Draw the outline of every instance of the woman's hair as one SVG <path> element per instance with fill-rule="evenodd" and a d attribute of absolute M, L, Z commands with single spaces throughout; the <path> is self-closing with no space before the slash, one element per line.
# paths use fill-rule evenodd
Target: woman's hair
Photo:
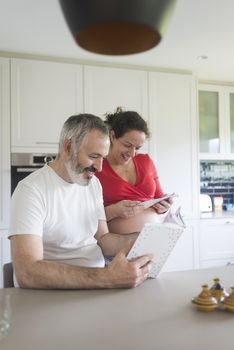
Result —
<path fill-rule="evenodd" d="M 113 130 L 116 138 L 120 138 L 121 137 L 126 133 L 130 131 L 135 130 L 146 133 L 145 134 L 147 138 L 150 135 L 146 121 L 135 111 L 125 111 L 120 107 L 119 106 L 113 114 L 106 114 L 105 117 L 105 123 L 109 126 L 109 130 Z"/>
<path fill-rule="evenodd" d="M 108 129 L 104 122 L 98 117 L 91 114 L 80 114 L 78 115 L 74 115 L 68 118 L 65 122 L 62 129 L 60 134 L 59 145 L 59 154 L 61 154 L 63 150 L 65 140 L 71 140 L 73 145 L 78 149 L 80 146 L 84 138 L 87 134 L 93 130 L 97 130 L 106 135 L 108 135 Z"/>

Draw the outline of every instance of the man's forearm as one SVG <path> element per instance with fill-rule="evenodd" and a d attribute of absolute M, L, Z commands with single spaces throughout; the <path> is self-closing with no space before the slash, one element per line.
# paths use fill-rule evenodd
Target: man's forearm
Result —
<path fill-rule="evenodd" d="M 43 260 L 31 262 L 29 266 L 22 266 L 21 270 L 16 268 L 16 275 L 19 286 L 23 288 L 42 289 L 85 289 L 108 288 L 112 288 L 112 280 L 109 272 L 107 268 L 93 268 L 79 267 L 62 263 Z"/>

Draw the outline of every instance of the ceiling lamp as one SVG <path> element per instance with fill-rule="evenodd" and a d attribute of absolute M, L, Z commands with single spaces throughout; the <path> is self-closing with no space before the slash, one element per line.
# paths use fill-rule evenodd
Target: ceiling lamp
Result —
<path fill-rule="evenodd" d="M 65 19 L 70 30 L 78 45 L 84 49 L 96 53 L 108 55 L 124 55 L 138 53 L 148 50 L 156 46 L 161 40 L 166 30 L 177 0 L 59 0 Z"/>

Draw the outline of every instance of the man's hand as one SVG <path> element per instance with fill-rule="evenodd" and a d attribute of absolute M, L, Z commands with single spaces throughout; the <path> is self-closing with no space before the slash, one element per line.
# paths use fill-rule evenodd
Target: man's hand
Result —
<path fill-rule="evenodd" d="M 131 261 L 128 261 L 126 257 L 131 248 L 133 244 L 133 241 L 129 241 L 124 247 L 115 257 L 112 262 L 107 268 L 109 270 L 109 274 L 108 278 L 111 284 L 109 287 L 112 288 L 133 288 L 137 286 L 146 280 L 152 267 L 152 261 L 153 257 L 152 254 L 142 256 Z"/>

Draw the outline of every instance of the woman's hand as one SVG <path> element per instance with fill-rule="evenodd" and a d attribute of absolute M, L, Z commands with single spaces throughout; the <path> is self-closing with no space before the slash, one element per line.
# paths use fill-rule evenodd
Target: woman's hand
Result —
<path fill-rule="evenodd" d="M 135 216 L 144 210 L 144 208 L 140 201 L 137 201 L 123 200 L 115 204 L 115 210 L 117 214 L 117 216 L 123 218 L 127 218 Z"/>
<path fill-rule="evenodd" d="M 126 219 L 137 215 L 142 212 L 145 209 L 140 201 L 122 200 L 105 208 L 106 212 L 107 220 L 108 221 L 117 217 L 124 218 Z"/>
<path fill-rule="evenodd" d="M 168 200 L 163 200 L 157 203 L 153 206 L 158 214 L 162 214 L 169 210 L 169 209 L 173 203 L 173 199 L 171 198 L 166 199 Z"/>

